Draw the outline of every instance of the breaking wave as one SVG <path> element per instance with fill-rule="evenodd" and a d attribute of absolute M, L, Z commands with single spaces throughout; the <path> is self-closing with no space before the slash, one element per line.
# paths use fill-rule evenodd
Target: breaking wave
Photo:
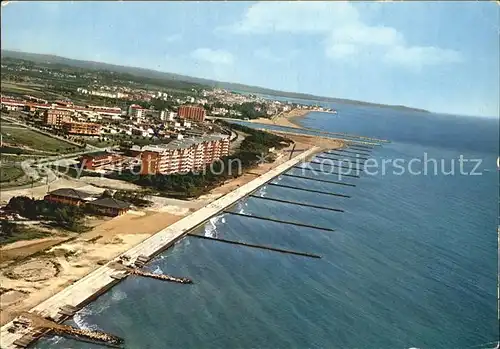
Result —
<path fill-rule="evenodd" d="M 267 186 L 264 186 L 258 190 L 257 193 L 259 196 L 264 197 L 265 197 L 266 194 L 267 196 Z"/>
<path fill-rule="evenodd" d="M 119 290 L 118 288 L 114 288 L 114 289 L 110 291 L 110 298 L 103 298 L 107 300 L 103 302 L 94 302 L 91 306 L 83 308 L 79 311 L 73 316 L 73 320 L 77 327 L 81 329 L 90 330 L 101 330 L 97 325 L 89 322 L 91 316 L 99 314 L 103 312 L 109 308 L 114 303 L 118 302 L 127 298 L 127 294 L 123 291 Z"/>
<path fill-rule="evenodd" d="M 123 291 L 117 288 L 115 288 L 112 293 L 111 298 L 112 301 L 115 302 L 123 300 L 127 298 L 127 294 Z"/>
<path fill-rule="evenodd" d="M 53 336 L 52 336 L 48 338 L 47 337 L 47 342 L 48 342 L 52 345 L 59 343 L 63 338 L 63 337 L 55 335 Z"/>
<path fill-rule="evenodd" d="M 80 329 L 89 330 L 99 330 L 99 328 L 94 324 L 87 322 L 87 317 L 96 314 L 87 308 L 83 308 L 74 315 L 73 320 L 78 328 Z M 101 311 L 104 310 L 103 308 Z M 95 312 L 97 313 L 101 312 L 99 311 L 100 312 Z"/>
<path fill-rule="evenodd" d="M 154 274 L 158 275 L 163 274 L 163 270 L 159 267 L 161 266 L 156 266 L 156 268 L 151 272 Z"/>
<path fill-rule="evenodd" d="M 239 202 L 237 208 L 238 209 L 237 213 L 242 214 L 246 214 L 245 210 L 244 210 L 248 205 L 246 201 L 244 202 Z"/>
<path fill-rule="evenodd" d="M 225 218 L 222 216 L 218 216 L 211 218 L 207 224 L 205 225 L 204 236 L 209 237 L 216 238 L 217 236 L 217 227 L 220 220 L 221 223 L 225 223 Z"/>

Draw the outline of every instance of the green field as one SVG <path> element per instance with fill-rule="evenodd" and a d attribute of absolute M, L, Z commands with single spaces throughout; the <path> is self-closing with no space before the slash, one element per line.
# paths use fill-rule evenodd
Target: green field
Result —
<path fill-rule="evenodd" d="M 12 165 L 8 164 L 10 165 L 5 165 L 1 167 L 0 168 L 0 182 L 2 183 L 6 182 L 10 182 L 22 177 L 24 175 L 24 171 L 22 169 L 17 166 Z"/>
<path fill-rule="evenodd" d="M 39 151 L 59 153 L 64 153 L 78 150 L 78 147 L 72 144 L 42 134 L 25 128 L 15 127 L 2 127 L 1 132 L 3 142 L 9 142 L 11 145 L 26 146 Z"/>

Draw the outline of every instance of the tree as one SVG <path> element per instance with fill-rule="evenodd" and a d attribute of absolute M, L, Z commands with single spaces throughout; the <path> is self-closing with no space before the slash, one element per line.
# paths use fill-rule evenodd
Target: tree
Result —
<path fill-rule="evenodd" d="M 113 192 L 111 190 L 107 189 L 101 194 L 101 198 L 112 198 L 113 196 Z"/>

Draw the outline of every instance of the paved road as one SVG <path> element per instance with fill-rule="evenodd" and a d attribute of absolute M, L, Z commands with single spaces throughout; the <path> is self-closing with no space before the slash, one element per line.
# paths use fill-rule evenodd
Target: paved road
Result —
<path fill-rule="evenodd" d="M 112 149 L 112 147 L 107 148 L 99 148 L 66 154 L 39 159 L 35 160 L 31 159 L 22 162 L 21 166 L 27 176 L 34 180 L 33 184 L 29 184 L 1 189 L 4 192 L 14 190 L 33 188 L 49 184 L 55 181 L 59 178 L 57 174 L 49 168 L 53 163 L 62 159 L 73 158 L 85 154 Z"/>
<path fill-rule="evenodd" d="M 233 130 L 233 132 L 237 135 L 235 140 L 231 141 L 230 146 L 230 148 L 233 152 L 237 150 L 240 146 L 242 142 L 245 138 L 245 135 L 242 133 L 238 131 Z"/>

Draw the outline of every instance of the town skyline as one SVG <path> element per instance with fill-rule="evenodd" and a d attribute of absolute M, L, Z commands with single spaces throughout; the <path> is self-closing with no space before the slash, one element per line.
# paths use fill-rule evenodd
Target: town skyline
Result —
<path fill-rule="evenodd" d="M 236 83 L 283 91 L 426 109 L 432 112 L 463 115 L 498 117 L 499 102 L 498 74 L 498 6 L 494 3 L 411 4 L 323 3 L 198 3 L 150 3 L 147 7 L 138 3 L 105 3 L 100 4 L 39 2 L 40 3 L 14 3 L 3 7 L 2 35 L 3 49 L 54 55 L 75 59 L 148 69 L 225 82 Z M 136 11 L 135 24 L 120 25 L 117 18 Z M 149 22 L 154 30 L 140 40 L 141 31 L 133 31 Z M 161 25 L 154 22 L 162 10 L 167 19 Z M 454 22 L 437 16 L 446 12 L 453 13 Z M 47 14 L 28 21 L 31 12 Z M 183 19 L 191 18 L 197 23 L 189 28 Z M 115 16 L 101 16 L 113 9 Z M 288 14 L 285 21 L 275 13 Z M 71 41 L 78 34 L 79 40 Z"/>

